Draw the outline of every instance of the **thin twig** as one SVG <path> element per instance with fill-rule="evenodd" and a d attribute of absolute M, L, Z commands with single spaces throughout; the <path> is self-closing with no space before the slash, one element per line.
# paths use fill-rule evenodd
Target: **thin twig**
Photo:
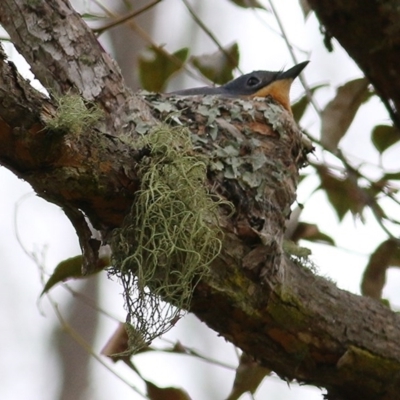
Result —
<path fill-rule="evenodd" d="M 176 343 L 172 341 L 165 338 L 161 338 L 159 339 L 172 345 L 173 347 L 169 349 L 161 349 L 150 347 L 149 350 L 154 351 L 160 352 L 177 354 L 188 355 L 199 358 L 203 361 L 225 368 L 232 370 L 236 370 L 236 367 L 222 361 L 216 360 L 207 356 L 203 355 L 199 353 L 195 350 L 189 347 L 182 345 L 179 341 L 179 345 L 184 349 L 184 352 L 178 352 L 173 350 L 176 345 Z"/>
<path fill-rule="evenodd" d="M 278 24 L 288 49 L 293 60 L 296 64 L 298 62 L 292 46 L 290 43 L 282 22 L 277 12 L 272 0 L 268 0 L 269 4 Z M 355 171 L 357 170 L 351 166 L 349 162 L 340 150 L 333 151 L 325 147 L 320 140 L 314 138 L 306 132 L 303 133 L 316 144 L 318 144 L 323 150 L 327 151 L 337 157 L 341 161 L 348 171 L 352 170 Z M 369 206 L 375 218 L 383 231 L 391 238 L 397 239 L 383 223 L 382 219 L 374 206 L 377 202 L 369 196 L 372 203 Z M 321 117 L 321 111 L 315 101 L 307 83 L 300 73 L 300 80 L 305 90 L 308 99 L 319 116 Z M 363 174 L 357 171 L 358 176 L 363 178 L 372 184 L 372 180 Z M 394 196 L 387 196 L 396 202 Z M 361 190 L 367 195 L 364 189 L 358 188 Z"/>
<path fill-rule="evenodd" d="M 120 319 L 112 314 L 105 310 L 97 304 L 97 302 L 87 296 L 83 293 L 76 291 L 70 287 L 67 283 L 62 283 L 60 286 L 66 290 L 74 297 L 78 299 L 83 303 L 87 305 L 101 314 L 109 318 L 114 321 L 119 322 L 120 322 Z"/>
<path fill-rule="evenodd" d="M 187 75 L 198 81 L 202 82 L 209 85 L 210 81 L 203 76 L 204 75 L 197 74 L 188 68 L 188 66 L 179 59 L 179 58 L 168 52 L 161 46 L 154 42 L 150 35 L 143 29 L 132 19 L 127 21 L 127 24 L 130 28 L 134 32 L 152 47 L 158 51 L 165 57 L 177 66 L 183 69 Z M 95 4 L 97 4 L 109 17 L 116 18 L 120 17 L 107 8 L 97 0 L 94 0 Z"/>
<path fill-rule="evenodd" d="M 93 32 L 99 35 L 103 33 L 107 30 L 124 23 L 129 20 L 134 18 L 153 7 L 154 6 L 162 1 L 163 0 L 154 0 L 154 1 L 143 7 L 138 10 L 132 10 L 132 11 L 113 20 L 101 27 L 93 29 Z"/>
<path fill-rule="evenodd" d="M 222 45 L 217 38 L 210 30 L 201 20 L 196 14 L 192 7 L 190 5 L 187 0 L 182 0 L 182 1 L 189 12 L 193 19 L 198 25 L 215 44 L 219 49 L 227 58 L 230 61 L 231 65 L 237 68 L 240 73 L 243 74 L 239 67 L 236 67 L 236 61 L 232 58 L 231 54 L 228 53 Z"/>
<path fill-rule="evenodd" d="M 50 294 L 46 294 L 52 307 L 63 330 L 68 334 L 86 351 L 101 364 L 135 392 L 145 399 L 150 399 L 146 395 L 141 392 L 138 388 L 116 373 L 98 354 L 94 352 L 90 344 L 83 339 L 81 335 L 77 332 L 66 322 L 61 313 L 57 305 L 52 298 Z"/>
<path fill-rule="evenodd" d="M 294 63 L 297 64 L 298 62 L 297 58 L 290 43 L 284 27 L 282 22 L 276 10 L 272 0 L 268 0 L 269 4 L 277 22 L 282 34 L 284 40 Z M 311 90 L 304 77 L 301 72 L 299 78 L 306 92 L 307 97 L 309 101 L 319 116 L 321 117 L 321 111 L 319 107 L 316 103 L 312 95 Z"/>
<path fill-rule="evenodd" d="M 93 357 L 118 378 L 133 390 L 145 399 L 150 399 L 137 388 L 118 374 L 108 365 L 105 362 L 99 355 L 94 352 L 89 343 L 84 340 L 65 320 L 59 310 L 58 306 L 49 293 L 46 294 L 46 295 L 51 305 L 62 328 L 82 347 Z M 17 218 L 19 208 L 22 202 L 26 200 L 29 197 L 33 195 L 33 193 L 28 193 L 18 200 L 15 206 L 14 219 L 14 228 L 17 241 L 23 251 L 37 266 L 41 272 L 41 278 L 43 285 L 45 280 L 44 274 L 45 268 L 37 255 L 33 252 L 28 251 L 23 243 L 19 232 Z"/>

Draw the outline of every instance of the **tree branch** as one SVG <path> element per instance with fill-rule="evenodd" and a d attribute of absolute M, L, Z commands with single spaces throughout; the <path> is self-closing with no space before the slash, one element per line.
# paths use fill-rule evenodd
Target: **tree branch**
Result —
<path fill-rule="evenodd" d="M 3 54 L 0 82 L 3 98 L 0 108 L 0 162 L 12 170 L 20 177 L 28 181 L 42 197 L 64 207 L 72 206 L 82 210 L 88 215 L 96 229 L 105 226 L 117 226 L 121 221 L 120 211 L 125 210 L 132 201 L 137 182 L 120 173 L 121 165 L 132 166 L 135 162 L 134 157 L 125 151 L 120 137 L 128 135 L 135 141 L 133 116 L 139 116 L 141 121 L 153 122 L 147 107 L 141 98 L 133 95 L 126 87 L 117 67 L 107 53 L 103 50 L 91 31 L 76 12 L 65 1 L 41 2 L 32 7 L 24 1 L 8 0 L 0 3 L 0 22 L 7 31 L 16 47 L 30 64 L 36 76 L 55 98 L 46 100 L 43 95 L 31 88 L 28 83 L 20 77 L 12 63 L 7 63 Z M 83 132 L 70 132 L 70 136 L 48 131 L 47 124 L 50 119 L 57 117 L 58 105 L 56 100 L 61 96 L 78 92 L 85 100 L 94 100 L 104 110 L 103 119 L 85 131 L 87 141 L 81 140 Z M 76 186 L 73 178 L 78 175 L 86 181 L 86 188 Z M 118 158 L 105 163 L 108 153 L 121 153 Z M 59 187 L 63 188 L 63 205 L 58 201 Z M 118 190 L 123 196 L 116 202 L 112 195 Z M 107 144 L 99 150 L 98 144 L 105 140 Z M 99 186 L 108 188 L 106 192 L 97 190 Z M 68 174 L 68 183 L 62 181 Z"/>
<path fill-rule="evenodd" d="M 308 0 L 311 7 L 315 12 L 323 27 L 325 35 L 325 42 L 328 48 L 332 47 L 332 38 L 336 38 L 365 74 L 375 88 L 389 112 L 394 123 L 400 128 L 400 72 L 398 67 L 400 60 L 400 52 L 398 51 L 400 44 L 399 26 L 400 10 L 396 1 L 378 1 L 367 2 L 360 0 L 349 1 L 343 0 Z"/>

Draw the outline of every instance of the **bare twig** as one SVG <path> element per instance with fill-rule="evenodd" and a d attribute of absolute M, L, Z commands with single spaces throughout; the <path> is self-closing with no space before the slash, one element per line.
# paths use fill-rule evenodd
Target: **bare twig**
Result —
<path fill-rule="evenodd" d="M 47 294 L 50 303 L 58 319 L 63 330 L 68 334 L 84 349 L 94 358 L 108 370 L 143 398 L 145 399 L 149 399 L 146 395 L 141 392 L 138 388 L 119 375 L 93 350 L 90 344 L 83 339 L 81 335 L 77 332 L 66 322 L 59 309 L 58 306 L 52 298 L 50 294 Z"/>
<path fill-rule="evenodd" d="M 275 8 L 272 0 L 268 0 L 269 4 L 278 24 L 279 27 L 282 33 L 282 36 L 286 44 L 291 56 L 294 63 L 298 63 L 297 58 L 293 50 L 293 46 L 291 44 L 289 40 L 282 22 Z M 319 107 L 316 103 L 313 97 L 309 86 L 304 78 L 303 74 L 300 74 L 299 78 L 306 92 L 307 97 L 309 101 L 319 116 L 321 117 L 321 111 Z"/>
<path fill-rule="evenodd" d="M 210 84 L 210 81 L 201 75 L 197 74 L 187 67 L 188 66 L 179 59 L 179 58 L 168 52 L 161 46 L 156 43 L 147 32 L 138 25 L 133 19 L 127 20 L 127 25 L 146 42 L 151 46 L 156 49 L 164 56 L 177 66 L 182 68 L 189 76 L 203 83 Z M 119 16 L 108 9 L 97 0 L 93 1 L 110 17 L 119 19 Z"/>
<path fill-rule="evenodd" d="M 134 10 L 126 14 L 116 18 L 111 21 L 103 26 L 98 28 L 93 28 L 93 32 L 99 35 L 100 35 L 109 29 L 124 23 L 136 17 L 146 11 L 150 9 L 154 6 L 162 1 L 163 0 L 154 0 L 154 1 L 141 8 L 138 10 Z"/>
<path fill-rule="evenodd" d="M 225 49 L 222 45 L 217 38 L 210 30 L 201 20 L 196 14 L 196 13 L 190 5 L 187 0 L 182 0 L 182 1 L 193 19 L 198 25 L 215 44 L 219 49 L 227 58 L 234 67 L 236 63 L 236 62 L 232 57 Z M 238 66 L 237 68 L 242 75 L 243 73 Z"/>

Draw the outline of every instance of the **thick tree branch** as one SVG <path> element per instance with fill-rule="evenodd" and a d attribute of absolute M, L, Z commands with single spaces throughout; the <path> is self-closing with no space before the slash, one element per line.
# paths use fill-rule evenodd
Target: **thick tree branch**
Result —
<path fill-rule="evenodd" d="M 61 1 L 41 2 L 40 10 L 26 6 L 22 0 L 4 0 L 0 5 L 0 19 L 21 52 L 32 66 L 36 75 L 46 84 L 46 72 L 51 74 L 49 86 L 65 95 L 71 89 L 96 102 L 104 112 L 102 120 L 84 129 L 60 131 L 48 129 L 46 124 L 60 113 L 58 103 L 33 90 L 18 74 L 14 66 L 2 57 L 0 67 L 0 163 L 30 183 L 39 195 L 69 210 L 82 210 L 107 241 L 109 232 L 120 225 L 134 200 L 139 181 L 138 164 L 145 153 L 135 147 L 137 131 L 148 133 L 159 121 L 165 121 L 171 110 L 174 117 L 167 121 L 186 125 L 197 135 L 196 148 L 204 154 L 213 154 L 213 162 L 219 162 L 218 167 L 208 171 L 209 190 L 232 201 L 237 208 L 233 217 L 221 208 L 219 218 L 225 233 L 222 253 L 212 265 L 213 279 L 201 282 L 196 288 L 191 310 L 212 328 L 282 376 L 328 388 L 331 395 L 348 399 L 379 400 L 395 398 L 400 388 L 400 317 L 376 301 L 350 294 L 287 259 L 281 252 L 285 217 L 294 199 L 299 167 L 303 159 L 300 133 L 289 115 L 270 99 L 251 103 L 241 100 L 208 98 L 176 98 L 159 95 L 131 96 L 114 66 L 81 20 L 67 4 Z M 263 175 L 262 184 L 243 177 L 241 168 L 249 168 L 248 164 L 232 164 L 232 156 L 236 161 L 253 160 Z M 217 149 L 225 149 L 230 145 L 238 154 L 219 155 Z M 228 178 L 227 165 L 234 171 Z M 36 29 L 27 29 L 33 23 Z"/>
<path fill-rule="evenodd" d="M 135 189 L 135 181 L 119 172 L 123 169 L 120 162 L 132 166 L 135 162 L 133 156 L 123 151 L 124 146 L 119 139 L 104 133 L 104 123 L 98 124 L 100 128 L 93 127 L 85 132 L 71 132 L 67 135 L 47 129 L 46 123 L 57 115 L 57 105 L 35 90 L 18 73 L 13 64 L 6 61 L 3 55 L 0 65 L 0 91 L 2 99 L 0 103 L 0 163 L 8 168 L 21 178 L 29 182 L 40 196 L 63 207 L 75 207 L 85 212 L 96 227 L 109 226 L 117 226 L 121 220 L 121 214 L 132 202 Z M 120 147 L 121 159 L 105 163 L 106 156 Z M 117 191 L 122 195 L 116 202 L 112 195 Z M 76 176 L 80 177 L 81 183 L 77 184 Z M 102 142 L 105 147 L 96 148 Z M 81 186 L 84 180 L 86 184 Z"/>
<path fill-rule="evenodd" d="M 326 387 L 331 394 L 339 394 L 345 399 L 395 399 L 399 391 L 400 353 L 400 342 L 398 332 L 400 321 L 398 316 L 374 300 L 340 290 L 333 284 L 304 268 L 289 262 L 284 267 L 285 275 L 281 281 L 268 276 L 268 282 L 259 282 L 245 278 L 243 268 L 246 258 L 244 254 L 244 261 L 233 266 L 231 262 L 224 264 L 219 283 L 224 290 L 220 292 L 213 287 L 202 285 L 197 290 L 202 294 L 196 297 L 193 306 L 194 312 L 211 327 L 283 377 Z M 246 255 L 253 258 L 252 262 L 263 262 L 266 256 L 265 250 L 261 247 Z M 235 248 L 240 253 L 239 243 L 226 243 L 224 248 Z"/>
<path fill-rule="evenodd" d="M 126 90 L 117 67 L 108 54 L 104 52 L 88 26 L 83 23 L 79 15 L 73 10 L 68 2 L 61 0 L 57 0 L 50 2 L 43 1 L 32 3 L 24 1 L 3 1 L 0 10 L 0 23 L 5 27 L 17 49 L 25 58 L 30 65 L 33 73 L 43 86 L 62 94 L 72 90 L 77 91 L 86 99 L 95 99 L 114 109 L 118 103 L 118 94 L 125 94 Z M 18 16 L 26 16 L 24 23 Z M 66 29 L 66 23 L 70 27 L 76 27 L 76 29 Z M 58 15 L 54 20 L 51 15 Z"/>
<path fill-rule="evenodd" d="M 399 28 L 400 10 L 398 2 L 387 0 L 383 1 L 343 0 L 308 0 L 310 5 L 315 12 L 325 31 L 325 39 L 328 46 L 332 46 L 331 41 L 332 37 L 336 38 L 339 42 L 364 72 L 366 76 L 374 86 L 378 94 L 388 109 L 395 124 L 400 128 L 400 71 L 398 67 L 400 60 L 400 41 Z"/>
<path fill-rule="evenodd" d="M 40 2 L 32 7 L 24 1 L 5 1 L 0 3 L 0 21 L 21 53 L 30 64 L 36 76 L 56 100 L 47 100 L 20 77 L 14 66 L 2 57 L 2 75 L 0 79 L 0 89 L 3 95 L 0 107 L 0 155 L 1 163 L 29 182 L 41 196 L 63 207 L 73 206 L 85 212 L 97 228 L 104 226 L 116 226 L 121 222 L 119 213 L 131 204 L 136 185 L 132 178 L 118 173 L 122 168 L 136 163 L 134 157 L 124 150 L 124 146 L 119 138 L 129 134 L 134 141 L 132 114 L 139 115 L 142 121 L 151 121 L 152 117 L 141 98 L 133 95 L 125 86 L 118 68 L 99 44 L 90 30 L 80 17 L 70 6 L 68 2 L 59 0 L 52 2 Z M 75 132 L 71 137 L 50 132 L 46 127 L 48 120 L 56 117 L 57 101 L 60 96 L 78 92 L 85 100 L 94 100 L 105 111 L 100 122 L 85 132 L 88 140 L 82 141 L 82 132 Z M 110 163 L 103 162 L 111 152 L 120 147 L 121 156 Z M 62 187 L 64 199 L 62 205 L 57 198 L 59 189 L 55 195 L 50 187 Z M 73 178 L 78 175 L 86 181 L 86 188 L 76 186 Z M 116 191 L 124 194 L 116 202 L 112 196 Z M 100 149 L 96 148 L 102 139 L 108 143 Z M 68 183 L 61 181 L 69 175 Z M 98 187 L 109 188 L 105 192 Z"/>

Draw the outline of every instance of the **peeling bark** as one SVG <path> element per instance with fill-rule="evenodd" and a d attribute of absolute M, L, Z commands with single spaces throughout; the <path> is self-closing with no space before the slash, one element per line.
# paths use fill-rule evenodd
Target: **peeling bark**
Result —
<path fill-rule="evenodd" d="M 400 388 L 400 317 L 376 301 L 351 294 L 289 260 L 282 253 L 283 224 L 295 195 L 299 167 L 303 160 L 301 135 L 288 113 L 270 99 L 249 105 L 242 101 L 206 97 L 188 98 L 133 94 L 126 88 L 117 68 L 95 39 L 88 28 L 66 2 L 59 0 L 39 3 L 37 7 L 30 7 L 22 0 L 3 0 L 0 4 L 0 21 L 43 84 L 50 90 L 50 99 L 35 91 L 2 56 L 0 60 L 0 163 L 31 184 L 38 195 L 67 209 L 79 220 L 72 210 L 84 213 L 107 241 L 108 233 L 120 224 L 132 204 L 139 182 L 137 165 L 143 155 L 134 145 L 139 128 L 147 132 L 166 116 L 159 109 L 179 109 L 179 120 L 201 139 L 195 143 L 198 150 L 217 159 L 219 168 L 211 169 L 208 178 L 211 191 L 235 203 L 237 213 L 230 215 L 221 208 L 220 218 L 225 234 L 222 253 L 212 266 L 213 278 L 202 282 L 196 287 L 190 311 L 227 339 L 283 377 L 328 388 L 329 398 L 374 400 L 395 399 Z M 46 122 L 58 113 L 56 98 L 71 91 L 95 102 L 105 111 L 102 120 L 83 131 L 58 132 L 46 130 Z M 260 168 L 265 168 L 265 187 L 244 174 L 255 170 L 250 161 L 238 167 L 237 176 L 226 175 L 230 161 L 216 150 L 230 144 L 237 146 L 239 159 L 263 154 Z"/>

